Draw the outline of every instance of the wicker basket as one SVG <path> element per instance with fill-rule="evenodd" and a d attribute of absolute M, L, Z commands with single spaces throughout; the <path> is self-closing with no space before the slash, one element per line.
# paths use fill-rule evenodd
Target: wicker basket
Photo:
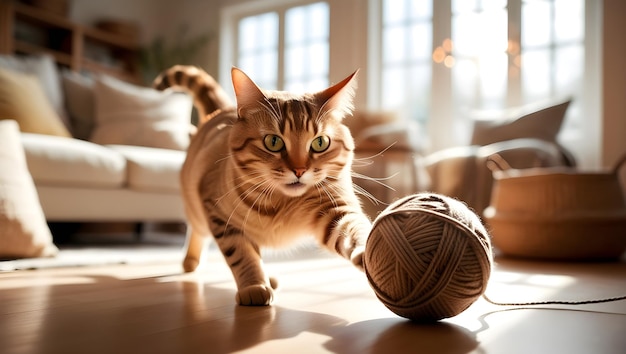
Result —
<path fill-rule="evenodd" d="M 626 203 L 618 177 L 618 171 L 626 161 L 626 155 L 619 161 L 611 172 L 579 172 L 571 168 L 552 168 L 517 170 L 510 169 L 504 160 L 496 156 L 489 161 L 495 178 L 490 205 L 485 211 L 485 218 L 491 230 L 493 245 L 504 255 L 531 258 L 562 260 L 607 260 L 620 258 L 626 249 Z"/>

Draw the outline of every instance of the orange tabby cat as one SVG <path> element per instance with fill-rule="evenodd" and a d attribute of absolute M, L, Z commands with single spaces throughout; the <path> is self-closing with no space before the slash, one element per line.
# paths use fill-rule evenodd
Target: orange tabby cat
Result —
<path fill-rule="evenodd" d="M 263 91 L 245 74 L 237 68 L 232 68 L 232 79 L 237 101 L 236 109 L 231 107 L 223 90 L 209 75 L 194 67 L 176 66 L 163 73 L 154 83 L 160 89 L 172 87 L 186 90 L 192 94 L 202 116 L 207 114 L 191 142 L 181 174 L 182 193 L 188 222 L 187 251 L 183 267 L 189 273 L 197 268 L 206 237 L 212 235 L 231 269 L 238 287 L 237 302 L 242 305 L 269 305 L 272 301 L 277 282 L 267 276 L 262 266 L 261 247 L 278 247 L 287 245 L 303 237 L 313 237 L 323 246 L 350 260 L 361 269 L 364 245 L 371 228 L 370 220 L 364 213 L 354 190 L 351 177 L 354 145 L 352 136 L 341 120 L 353 111 L 352 101 L 355 88 L 355 73 L 333 86 L 317 93 L 298 95 L 280 91 Z"/>

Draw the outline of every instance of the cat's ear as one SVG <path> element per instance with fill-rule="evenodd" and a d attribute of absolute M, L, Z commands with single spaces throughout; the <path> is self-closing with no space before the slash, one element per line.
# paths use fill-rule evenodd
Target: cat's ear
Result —
<path fill-rule="evenodd" d="M 238 112 L 245 110 L 258 108 L 259 106 L 264 104 L 266 98 L 261 89 L 241 70 L 235 67 L 231 68 L 231 74 L 232 80 L 237 102 Z"/>
<path fill-rule="evenodd" d="M 314 95 L 316 102 L 320 108 L 320 116 L 324 117 L 329 115 L 339 120 L 343 119 L 346 115 L 350 115 L 354 109 L 353 100 L 357 84 L 356 75 L 357 77 L 358 69 L 356 71 L 338 83 L 324 90 L 319 92 Z"/>

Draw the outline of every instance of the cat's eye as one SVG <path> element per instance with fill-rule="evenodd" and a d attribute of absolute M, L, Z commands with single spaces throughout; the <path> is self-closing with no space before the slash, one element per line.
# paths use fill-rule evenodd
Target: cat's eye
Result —
<path fill-rule="evenodd" d="M 267 149 L 272 152 L 277 152 L 283 149 L 284 147 L 284 141 L 279 136 L 270 134 L 271 135 L 266 135 L 264 138 L 264 144 Z"/>
<path fill-rule="evenodd" d="M 326 151 L 329 148 L 330 144 L 330 138 L 327 136 L 319 136 L 315 138 L 314 138 L 311 144 L 311 148 L 314 152 L 318 152 L 318 153 Z"/>

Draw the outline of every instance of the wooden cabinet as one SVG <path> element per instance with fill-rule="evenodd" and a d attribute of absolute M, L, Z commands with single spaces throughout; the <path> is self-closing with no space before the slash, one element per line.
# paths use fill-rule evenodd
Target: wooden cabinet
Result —
<path fill-rule="evenodd" d="M 17 2 L 8 0 L 0 0 L 0 54 L 40 54 L 44 53 L 52 55 L 58 64 L 79 72 L 88 72 L 105 73 L 130 82 L 139 83 L 141 77 L 138 66 L 139 46 L 136 39 L 77 24 L 63 17 L 50 12 Z"/>

